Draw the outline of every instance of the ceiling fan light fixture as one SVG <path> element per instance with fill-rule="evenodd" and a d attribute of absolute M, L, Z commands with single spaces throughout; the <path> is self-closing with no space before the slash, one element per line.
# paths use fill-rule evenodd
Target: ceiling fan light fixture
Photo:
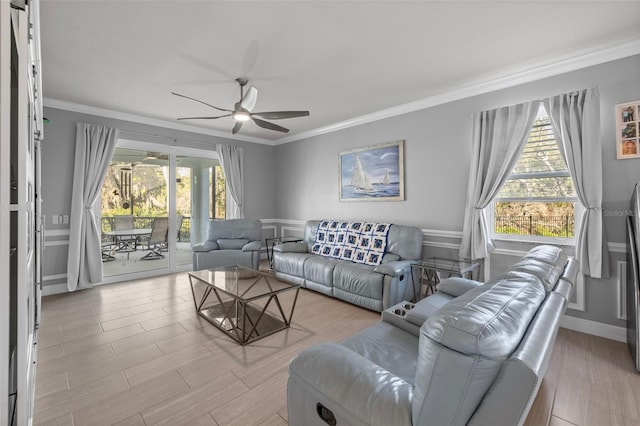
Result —
<path fill-rule="evenodd" d="M 289 129 L 266 120 L 275 120 L 309 116 L 309 111 L 278 111 L 252 112 L 256 102 L 258 90 L 251 85 L 245 94 L 244 87 L 248 82 L 248 78 L 238 78 L 236 81 L 240 87 L 240 100 L 234 105 L 233 110 L 221 108 L 188 96 L 173 92 L 171 94 L 188 99 L 213 108 L 226 114 L 215 116 L 206 116 L 188 117 L 176 118 L 180 120 L 204 119 L 209 120 L 230 117 L 234 119 L 235 124 L 232 130 L 232 134 L 236 134 L 240 129 L 244 122 L 251 120 L 260 128 L 287 133 Z"/>
<path fill-rule="evenodd" d="M 232 118 L 237 121 L 241 121 L 242 122 L 250 120 L 250 114 L 246 111 L 237 111 L 232 114 Z"/>

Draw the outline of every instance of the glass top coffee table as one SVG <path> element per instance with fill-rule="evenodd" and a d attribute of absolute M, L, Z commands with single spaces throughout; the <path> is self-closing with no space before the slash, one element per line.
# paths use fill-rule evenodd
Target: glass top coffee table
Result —
<path fill-rule="evenodd" d="M 244 345 L 289 327 L 297 300 L 299 289 L 298 285 L 279 281 L 273 273 L 255 270 L 240 266 L 230 266 L 216 269 L 195 271 L 189 274 L 194 303 L 197 314 L 215 326 L 240 344 Z M 295 290 L 294 296 L 281 299 L 282 293 Z"/>

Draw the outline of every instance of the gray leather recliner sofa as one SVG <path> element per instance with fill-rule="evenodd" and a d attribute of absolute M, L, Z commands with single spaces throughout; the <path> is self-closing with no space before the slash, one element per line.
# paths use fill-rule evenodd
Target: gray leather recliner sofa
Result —
<path fill-rule="evenodd" d="M 318 255 L 311 253 L 311 248 L 316 240 L 316 233 L 321 220 L 311 220 L 306 222 L 304 230 L 304 241 L 299 243 L 287 243 L 277 244 L 273 250 L 273 269 L 278 278 L 298 284 L 306 288 L 379 312 L 403 300 L 414 299 L 410 263 L 421 258 L 423 238 L 422 231 L 416 227 L 392 224 L 387 235 L 387 245 L 385 254 L 380 265 L 376 266 L 365 265 Z"/>
<path fill-rule="evenodd" d="M 436 294 L 422 300 L 415 305 L 404 303 L 383 313 L 383 321 L 358 333 L 338 344 L 324 343 L 308 348 L 294 357 L 289 366 L 288 397 L 288 419 L 291 426 L 337 425 L 518 425 L 524 422 L 546 370 L 562 315 L 565 310 L 577 272 L 577 262 L 553 246 L 539 246 L 531 251 L 504 274 L 484 284 L 459 278 L 442 281 Z M 404 306 L 406 315 L 397 315 L 392 312 Z"/>
<path fill-rule="evenodd" d="M 224 266 L 239 265 L 255 269 L 259 268 L 262 232 L 262 224 L 260 220 L 254 219 L 229 219 L 225 220 L 209 220 L 207 240 L 193 246 L 192 261 L 193 270 L 211 269 Z"/>

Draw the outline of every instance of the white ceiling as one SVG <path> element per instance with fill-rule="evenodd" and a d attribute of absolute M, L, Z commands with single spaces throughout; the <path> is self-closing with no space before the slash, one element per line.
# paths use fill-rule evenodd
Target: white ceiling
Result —
<path fill-rule="evenodd" d="M 258 128 L 254 123 L 245 124 L 237 137 L 270 143 L 285 141 L 389 108 L 436 98 L 465 87 L 471 87 L 562 62 L 630 46 L 632 51 L 640 45 L 640 2 L 584 1 L 227 1 L 186 1 L 40 0 L 44 104 L 86 106 L 202 128 L 206 131 L 231 136 L 232 118 L 176 122 L 177 117 L 218 114 L 212 108 L 169 94 L 175 91 L 230 110 L 240 96 L 235 77 L 248 77 L 259 93 L 254 111 L 310 110 L 311 116 L 275 122 L 292 130 L 288 135 Z"/>

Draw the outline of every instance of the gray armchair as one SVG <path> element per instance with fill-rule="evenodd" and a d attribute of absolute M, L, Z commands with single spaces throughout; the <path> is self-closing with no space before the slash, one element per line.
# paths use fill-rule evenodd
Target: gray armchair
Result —
<path fill-rule="evenodd" d="M 260 253 L 262 242 L 262 223 L 256 219 L 231 219 L 227 220 L 210 220 L 207 240 L 193 246 L 193 270 L 209 269 L 233 265 L 241 265 L 255 269 L 259 269 Z"/>

